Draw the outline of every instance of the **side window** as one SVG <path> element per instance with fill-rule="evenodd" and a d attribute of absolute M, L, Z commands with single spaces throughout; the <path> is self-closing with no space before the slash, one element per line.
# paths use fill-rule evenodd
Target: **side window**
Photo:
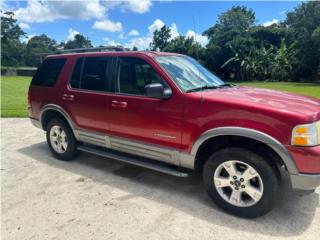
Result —
<path fill-rule="evenodd" d="M 82 67 L 83 62 L 84 58 L 79 58 L 77 61 L 75 66 L 74 67 L 72 75 L 70 82 L 70 86 L 73 88 L 79 88 L 80 86 L 81 75 Z"/>
<path fill-rule="evenodd" d="M 64 65 L 66 61 L 66 58 L 58 58 L 54 59 L 47 59 L 43 61 L 43 62 L 38 69 L 31 82 L 31 85 L 42 86 L 54 86 Z"/>
<path fill-rule="evenodd" d="M 110 59 L 107 57 L 90 57 L 86 58 L 82 58 L 78 59 L 74 68 L 72 76 L 70 82 L 70 86 L 74 88 L 85 89 L 85 90 L 106 91 L 107 89 L 108 78 L 107 69 L 109 62 L 110 64 Z"/>
<path fill-rule="evenodd" d="M 141 59 L 128 57 L 119 58 L 117 82 L 117 92 L 121 93 L 137 95 L 144 95 L 144 87 L 149 84 L 154 83 L 160 83 L 164 85 L 164 82 L 157 72 L 152 68 L 152 66 L 145 61 Z"/>

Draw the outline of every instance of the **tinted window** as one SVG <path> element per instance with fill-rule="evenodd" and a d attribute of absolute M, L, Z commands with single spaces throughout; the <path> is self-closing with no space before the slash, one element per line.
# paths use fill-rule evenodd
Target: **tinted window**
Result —
<path fill-rule="evenodd" d="M 108 63 L 110 62 L 110 59 L 106 57 L 92 57 L 83 59 L 79 58 L 75 66 L 70 82 L 71 87 L 89 90 L 103 91 L 107 90 L 108 77 L 107 70 Z"/>
<path fill-rule="evenodd" d="M 42 64 L 41 64 L 32 80 L 31 85 L 46 86 L 54 86 L 63 67 L 66 61 L 65 57 L 64 59 L 60 58 L 58 59 L 48 59 L 44 60 Z"/>
<path fill-rule="evenodd" d="M 80 84 L 81 73 L 83 61 L 83 58 L 79 58 L 77 61 L 75 66 L 73 72 L 70 82 L 70 86 L 74 88 L 79 88 Z"/>
<path fill-rule="evenodd" d="M 124 57 L 119 59 L 118 71 L 117 86 L 117 92 L 129 94 L 140 95 L 144 95 L 144 87 L 149 84 L 154 83 L 159 83 L 164 84 L 164 81 L 162 79 L 152 67 L 150 64 L 141 59 L 135 58 L 126 58 Z"/>

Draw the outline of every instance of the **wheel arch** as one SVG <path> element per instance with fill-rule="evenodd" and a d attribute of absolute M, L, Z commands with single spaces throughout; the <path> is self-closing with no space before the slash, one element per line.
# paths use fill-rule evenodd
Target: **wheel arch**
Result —
<path fill-rule="evenodd" d="M 40 113 L 39 119 L 43 130 L 46 130 L 47 124 L 49 123 L 50 119 L 52 119 L 55 117 L 61 118 L 69 125 L 72 130 L 73 134 L 77 133 L 76 132 L 74 126 L 74 124 L 69 115 L 63 108 L 57 105 L 53 104 L 48 104 L 43 107 Z"/>
<path fill-rule="evenodd" d="M 247 139 L 265 146 L 272 150 L 276 154 L 279 159 L 286 167 L 290 175 L 291 174 L 297 174 L 298 172 L 296 165 L 292 158 L 285 147 L 277 140 L 271 136 L 259 131 L 247 128 L 235 127 L 220 127 L 222 128 L 217 128 L 209 130 L 202 134 L 196 141 L 193 145 L 190 156 L 191 155 L 193 159 L 194 167 L 195 168 L 201 159 L 199 159 L 199 154 L 201 150 L 204 146 L 210 142 L 214 141 L 218 141 L 220 144 L 220 140 L 228 138 L 240 138 Z"/>

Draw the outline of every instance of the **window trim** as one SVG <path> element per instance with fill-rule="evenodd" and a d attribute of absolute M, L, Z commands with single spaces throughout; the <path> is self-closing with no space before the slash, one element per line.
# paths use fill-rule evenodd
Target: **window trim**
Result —
<path fill-rule="evenodd" d="M 79 92 L 99 93 L 113 93 L 112 91 L 108 90 L 102 90 L 104 91 L 97 90 L 93 90 L 80 88 L 81 84 L 82 77 L 85 60 L 87 58 L 95 58 L 99 57 L 103 58 L 110 58 L 110 65 L 109 63 L 106 69 L 106 78 L 108 74 L 110 78 L 110 82 L 113 82 L 113 68 L 114 62 L 113 62 L 114 57 L 112 56 L 81 56 L 76 58 L 72 68 L 71 73 L 68 80 L 67 87 L 68 90 Z M 70 81 L 71 83 L 72 76 L 78 60 L 81 60 L 79 59 L 83 59 L 83 61 L 81 65 L 80 75 L 79 84 L 79 88 L 75 88 L 71 86 Z M 107 81 L 105 84 L 105 87 L 107 87 Z"/>
<path fill-rule="evenodd" d="M 157 73 L 162 80 L 164 84 L 164 88 L 167 88 L 172 90 L 168 83 L 166 81 L 158 71 L 154 68 L 152 64 L 145 59 L 140 57 L 134 56 L 117 56 L 116 59 L 115 67 L 113 68 L 114 74 L 113 78 L 114 84 L 114 91 L 113 93 L 118 96 L 141 97 L 139 98 L 149 99 L 160 100 L 162 99 L 157 99 L 149 97 L 145 95 L 141 95 L 126 93 L 122 93 L 117 90 L 118 84 L 119 86 L 118 75 L 118 69 L 120 61 L 120 58 L 132 58 L 145 61 L 145 62 L 151 66 L 153 70 Z"/>

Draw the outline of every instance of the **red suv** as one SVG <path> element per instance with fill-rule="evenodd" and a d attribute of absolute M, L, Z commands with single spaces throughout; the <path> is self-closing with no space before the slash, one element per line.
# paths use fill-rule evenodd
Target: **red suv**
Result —
<path fill-rule="evenodd" d="M 30 118 L 34 125 L 46 131 L 47 140 L 50 150 L 56 158 L 67 161 L 73 159 L 78 151 L 87 152 L 181 177 L 187 177 L 192 170 L 200 169 L 203 174 L 204 185 L 209 195 L 217 205 L 232 214 L 249 218 L 260 216 L 271 210 L 285 168 L 291 180 L 292 188 L 302 190 L 313 190 L 320 185 L 320 99 L 275 91 L 237 86 L 225 83 L 188 56 L 170 53 L 148 52 L 129 52 L 77 53 L 55 55 L 47 57 L 41 65 L 32 80 L 28 97 Z"/>

